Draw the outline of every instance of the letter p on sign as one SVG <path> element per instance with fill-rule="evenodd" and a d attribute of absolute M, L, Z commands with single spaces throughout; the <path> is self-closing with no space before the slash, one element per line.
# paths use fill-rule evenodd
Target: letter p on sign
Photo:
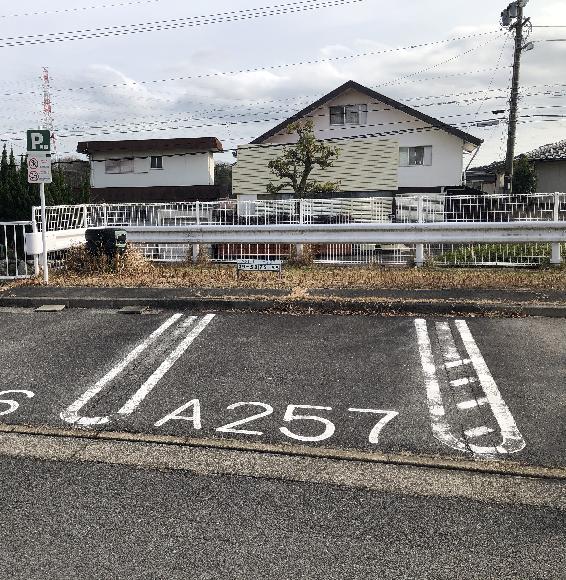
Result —
<path fill-rule="evenodd" d="M 49 130 L 27 130 L 27 152 L 37 152 L 50 153 L 51 135 Z"/>

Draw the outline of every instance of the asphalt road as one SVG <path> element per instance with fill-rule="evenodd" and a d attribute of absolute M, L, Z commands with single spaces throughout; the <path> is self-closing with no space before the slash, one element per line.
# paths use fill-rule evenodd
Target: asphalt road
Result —
<path fill-rule="evenodd" d="M 538 465 L 559 466 L 566 465 L 566 393 L 564 389 L 566 321 L 559 319 L 425 319 L 352 316 L 237 314 L 192 317 L 190 313 L 163 312 L 155 315 L 123 315 L 111 311 L 71 310 L 55 313 L 0 309 L 0 421 L 7 423 L 235 439 L 245 441 L 397 453 L 405 452 L 461 458 L 495 458 Z"/>
<path fill-rule="evenodd" d="M 427 579 L 564 579 L 566 563 L 566 512 L 547 508 L 503 505 L 446 498 L 423 498 L 321 485 L 239 477 L 204 477 L 181 471 L 162 471 L 92 464 L 48 462 L 1 458 L 0 569 L 4 578 L 27 580 L 82 578 L 180 579 L 213 580 L 291 579 L 369 579 L 382 578 Z"/>

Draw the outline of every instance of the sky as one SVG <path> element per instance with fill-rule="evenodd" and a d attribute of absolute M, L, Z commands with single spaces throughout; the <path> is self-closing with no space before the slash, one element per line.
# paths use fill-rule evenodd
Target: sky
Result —
<path fill-rule="evenodd" d="M 507 5 L 489 0 L 402 0 L 217 0 L 210 2 L 187 0 L 59 0 L 51 3 L 29 0 L 23 3 L 4 1 L 0 7 L 0 103 L 0 139 L 18 155 L 25 149 L 25 131 L 43 124 L 42 69 L 48 66 L 58 157 L 75 156 L 78 141 L 214 136 L 228 149 L 247 143 L 344 82 L 351 79 L 486 140 L 472 164 L 478 166 L 505 158 L 507 126 L 503 114 L 491 111 L 508 109 L 513 44 L 511 34 L 500 27 L 500 12 Z M 566 41 L 566 3 L 562 0 L 530 0 L 524 10 L 534 26 L 529 40 L 534 42 L 534 49 L 523 54 L 516 154 L 566 138 Z M 475 123 L 500 118 L 500 124 L 481 128 Z M 216 160 L 232 162 L 231 153 L 218 155 Z"/>

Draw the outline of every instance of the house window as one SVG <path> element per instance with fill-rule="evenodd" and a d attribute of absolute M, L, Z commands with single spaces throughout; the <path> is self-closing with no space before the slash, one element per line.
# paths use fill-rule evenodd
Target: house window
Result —
<path fill-rule="evenodd" d="M 333 106 L 330 107 L 330 125 L 359 125 L 367 123 L 367 110 L 368 112 L 367 104 L 361 104 L 357 105 Z"/>
<path fill-rule="evenodd" d="M 400 147 L 400 156 L 399 165 L 403 167 L 416 166 L 432 166 L 432 146 L 418 146 L 414 147 Z"/>
<path fill-rule="evenodd" d="M 134 158 L 126 158 L 124 159 L 109 159 L 105 160 L 105 173 L 110 174 L 134 173 Z"/>
<path fill-rule="evenodd" d="M 161 156 L 151 156 L 151 158 L 150 165 L 151 169 L 163 169 L 163 157 Z"/>

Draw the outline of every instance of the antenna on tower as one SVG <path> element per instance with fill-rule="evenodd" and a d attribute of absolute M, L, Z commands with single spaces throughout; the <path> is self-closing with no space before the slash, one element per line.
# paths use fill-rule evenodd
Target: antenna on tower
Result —
<path fill-rule="evenodd" d="M 50 80 L 49 71 L 47 67 L 43 67 L 43 77 L 42 75 L 43 83 L 43 129 L 50 129 L 52 144 L 52 151 L 56 151 L 56 139 L 54 131 L 54 122 L 51 97 Z"/>

